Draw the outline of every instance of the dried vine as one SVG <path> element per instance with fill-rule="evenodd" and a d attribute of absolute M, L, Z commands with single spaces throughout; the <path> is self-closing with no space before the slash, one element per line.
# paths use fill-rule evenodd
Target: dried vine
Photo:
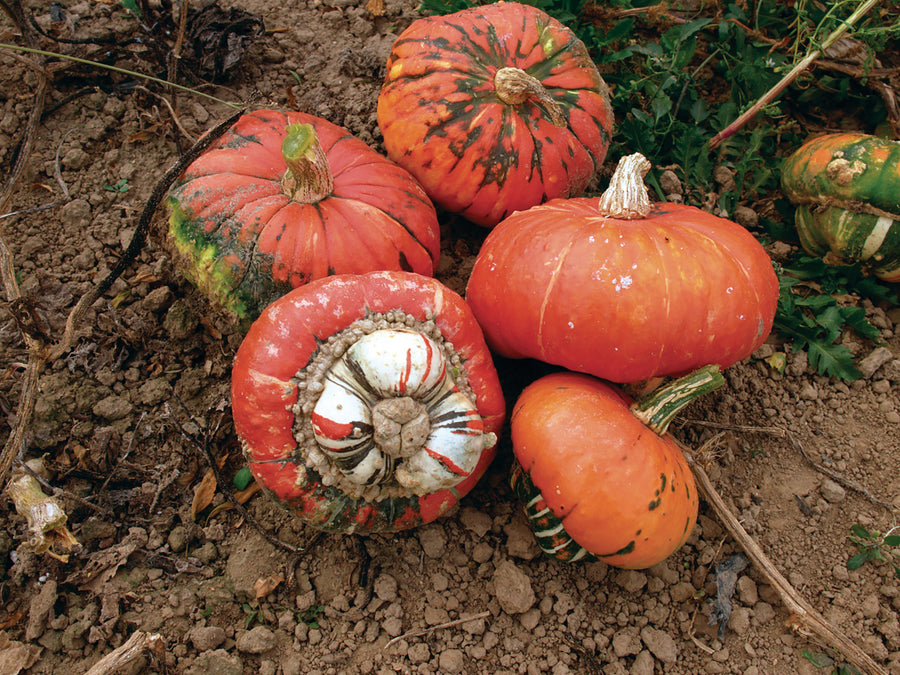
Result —
<path fill-rule="evenodd" d="M 781 600 L 791 613 L 789 624 L 792 629 L 805 636 L 818 640 L 841 654 L 855 668 L 867 675 L 887 675 L 885 671 L 855 643 L 827 620 L 810 602 L 803 598 L 778 569 L 755 540 L 745 529 L 717 491 L 701 463 L 701 459 L 709 454 L 705 446 L 696 451 L 678 441 L 689 460 L 699 493 L 713 510 L 719 521 L 748 557 L 765 580 L 778 594 Z"/>
<path fill-rule="evenodd" d="M 246 110 L 241 109 L 219 124 L 206 134 L 175 162 L 156 184 L 139 218 L 137 226 L 128 246 L 111 272 L 82 296 L 68 315 L 63 335 L 54 345 L 50 338 L 30 321 L 25 304 L 17 301 L 21 298 L 10 251 L 0 234 L 0 272 L 13 315 L 24 336 L 28 350 L 28 359 L 14 426 L 0 454 L 0 486 L 7 486 L 13 461 L 23 451 L 27 429 L 33 414 L 37 396 L 39 377 L 45 366 L 64 355 L 73 345 L 76 331 L 87 310 L 101 297 L 133 262 L 143 248 L 152 222 L 153 215 L 172 183 L 210 144 L 224 133 Z M 31 148 L 23 146 L 23 151 Z"/>

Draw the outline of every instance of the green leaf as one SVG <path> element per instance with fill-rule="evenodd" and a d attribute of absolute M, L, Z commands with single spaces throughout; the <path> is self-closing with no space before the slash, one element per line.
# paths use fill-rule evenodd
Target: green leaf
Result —
<path fill-rule="evenodd" d="M 683 25 L 680 32 L 680 38 L 682 41 L 694 35 L 712 22 L 712 18 L 701 18 L 699 19 L 691 20 Z"/>
<path fill-rule="evenodd" d="M 866 313 L 864 307 L 854 306 L 848 306 L 840 309 L 843 320 L 849 326 L 859 335 L 876 342 L 880 342 L 881 335 L 879 330 L 870 323 L 866 317 Z"/>
<path fill-rule="evenodd" d="M 854 570 L 858 569 L 865 563 L 868 558 L 868 555 L 866 551 L 862 551 L 849 559 L 846 565 L 848 570 Z"/>
<path fill-rule="evenodd" d="M 692 38 L 683 40 L 676 53 L 672 63 L 672 69 L 679 72 L 684 70 L 690 63 L 696 51 L 697 43 L 697 39 L 693 36 Z"/>
<path fill-rule="evenodd" d="M 840 336 L 843 323 L 843 318 L 840 309 L 832 299 L 825 296 L 817 296 L 827 301 L 819 305 L 820 311 L 816 312 L 815 317 L 816 322 L 826 330 L 827 334 L 825 339 L 829 342 L 833 342 L 836 338 Z M 827 300 L 831 300 L 830 304 Z"/>
<path fill-rule="evenodd" d="M 252 473 L 248 467 L 244 467 L 235 474 L 233 480 L 233 484 L 236 490 L 239 491 L 246 489 L 253 480 L 253 476 Z"/>
<path fill-rule="evenodd" d="M 837 665 L 833 675 L 863 675 L 856 668 L 851 665 L 847 663 L 842 663 Z"/>
<path fill-rule="evenodd" d="M 889 535 L 885 536 L 883 541 L 886 546 L 894 547 L 900 545 L 900 535 Z"/>
<path fill-rule="evenodd" d="M 670 112 L 673 106 L 673 101 L 664 91 L 659 90 L 650 103 L 650 108 L 656 122 L 669 115 Z"/>
<path fill-rule="evenodd" d="M 801 656 L 805 658 L 817 668 L 825 668 L 833 665 L 834 663 L 833 659 L 827 655 L 822 653 L 814 653 L 804 649 L 805 650 L 801 650 Z"/>
<path fill-rule="evenodd" d="M 614 25 L 603 37 L 604 44 L 609 44 L 627 36 L 631 34 L 635 21 L 633 18 L 627 18 Z"/>
<path fill-rule="evenodd" d="M 861 525 L 857 524 L 854 524 L 850 526 L 851 532 L 859 537 L 866 539 L 870 539 L 871 535 L 867 529 Z"/>
<path fill-rule="evenodd" d="M 815 368 L 820 375 L 834 376 L 847 381 L 853 381 L 861 378 L 861 374 L 854 364 L 853 355 L 842 345 L 829 344 L 821 342 L 810 342 L 807 346 L 809 363 Z"/>
<path fill-rule="evenodd" d="M 699 124 L 709 117 L 710 113 L 705 100 L 701 98 L 697 98 L 692 104 L 689 109 L 690 116 L 695 123 Z"/>
<path fill-rule="evenodd" d="M 133 14 L 136 18 L 141 19 L 142 17 L 142 12 L 137 4 L 136 0 L 121 0 L 121 4 L 125 9 Z"/>

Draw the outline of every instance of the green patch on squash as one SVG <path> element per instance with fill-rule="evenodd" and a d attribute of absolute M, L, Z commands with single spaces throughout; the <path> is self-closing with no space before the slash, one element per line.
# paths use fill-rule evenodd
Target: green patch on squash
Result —
<path fill-rule="evenodd" d="M 225 236 L 207 235 L 202 224 L 185 211 L 177 199 L 170 197 L 167 201 L 170 211 L 168 238 L 173 250 L 181 259 L 179 267 L 188 279 L 223 309 L 243 322 L 251 320 L 271 301 L 290 290 L 290 285 L 273 281 L 271 270 L 271 257 L 256 251 L 250 251 L 236 245 L 234 240 Z"/>

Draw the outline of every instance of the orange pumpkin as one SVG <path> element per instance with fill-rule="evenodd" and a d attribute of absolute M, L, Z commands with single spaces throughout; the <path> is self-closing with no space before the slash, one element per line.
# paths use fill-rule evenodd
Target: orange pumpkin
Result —
<path fill-rule="evenodd" d="M 490 232 L 480 250 L 468 282 L 466 298 L 483 329 L 491 350 L 510 358 L 531 358 L 624 384 L 658 376 L 676 376 L 713 362 L 725 368 L 753 353 L 766 339 L 772 327 L 779 293 L 778 280 L 767 252 L 750 233 L 738 224 L 687 205 L 650 202 L 642 178 L 650 163 L 638 153 L 622 159 L 603 197 L 560 199 L 511 215 Z"/>
<path fill-rule="evenodd" d="M 405 171 L 335 124 L 305 113 L 260 109 L 244 115 L 198 159 L 192 163 L 171 189 L 167 202 L 171 213 L 167 243 L 178 267 L 198 288 L 247 325 L 271 302 L 297 286 L 335 274 L 356 274 L 379 270 L 411 271 L 431 277 L 440 255 L 440 232 L 435 210 L 421 186 Z"/>
<path fill-rule="evenodd" d="M 617 389 L 591 376 L 568 372 L 549 374 L 526 387 L 517 401 L 511 417 L 511 434 L 516 461 L 509 481 L 524 506 L 541 548 L 550 556 L 563 561 L 596 558 L 619 568 L 644 569 L 665 559 L 684 544 L 693 529 L 698 513 L 698 495 L 690 468 L 678 445 L 665 431 L 670 420 L 684 404 L 720 385 L 724 380 L 717 366 L 706 366 L 662 388 L 644 402 L 637 405 Z"/>

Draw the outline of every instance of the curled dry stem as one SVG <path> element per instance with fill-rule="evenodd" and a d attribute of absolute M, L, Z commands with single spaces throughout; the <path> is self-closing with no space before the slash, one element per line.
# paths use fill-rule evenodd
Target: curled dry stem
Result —
<path fill-rule="evenodd" d="M 393 638 L 384 645 L 383 649 L 386 649 L 400 641 L 412 637 L 417 637 L 429 634 L 439 630 L 461 625 L 472 621 L 487 618 L 491 615 L 491 611 L 485 611 L 478 614 L 467 616 L 429 627 L 425 629 L 420 629 L 408 632 Z"/>
<path fill-rule="evenodd" d="M 141 657 L 145 652 L 149 652 L 161 660 L 165 652 L 165 641 L 161 635 L 138 630 L 122 645 L 105 656 L 97 662 L 87 671 L 84 675 L 112 675 L 128 664 Z"/>
<path fill-rule="evenodd" d="M 812 49 L 777 83 L 766 92 L 749 108 L 724 129 L 711 139 L 707 145 L 711 151 L 742 128 L 764 108 L 777 98 L 798 76 L 806 70 L 833 44 L 838 40 L 860 20 L 881 2 L 878 0 L 865 0 L 857 9 L 830 34 L 825 39 L 819 48 Z"/>

